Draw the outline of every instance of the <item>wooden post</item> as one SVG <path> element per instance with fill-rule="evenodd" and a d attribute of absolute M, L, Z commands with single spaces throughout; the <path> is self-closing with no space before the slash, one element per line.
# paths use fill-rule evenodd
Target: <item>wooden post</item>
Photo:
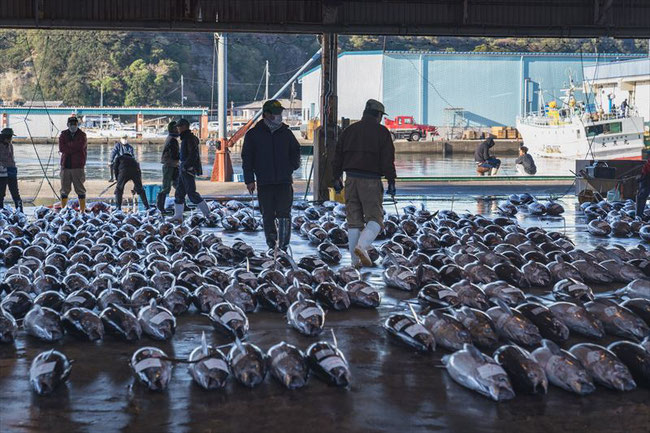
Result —
<path fill-rule="evenodd" d="M 321 38 L 322 49 L 321 64 L 321 101 L 320 114 L 321 124 L 314 136 L 314 174 L 312 191 L 314 195 L 314 200 L 325 200 L 329 199 L 328 188 L 333 183 L 331 166 L 334 156 L 334 152 L 338 136 L 337 115 L 338 111 L 337 84 L 337 64 L 338 54 L 337 33 L 324 33 Z"/>
<path fill-rule="evenodd" d="M 144 118 L 142 113 L 138 113 L 136 116 L 136 138 L 142 138 L 142 137 Z"/>

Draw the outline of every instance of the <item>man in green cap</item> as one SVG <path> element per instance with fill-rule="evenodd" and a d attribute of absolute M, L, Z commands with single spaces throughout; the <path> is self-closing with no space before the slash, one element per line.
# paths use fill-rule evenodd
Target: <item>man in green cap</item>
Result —
<path fill-rule="evenodd" d="M 157 206 L 161 213 L 165 211 L 165 202 L 167 197 L 170 193 L 172 185 L 176 188 L 179 172 L 180 151 L 178 139 L 179 135 L 176 121 L 173 121 L 168 124 L 168 135 L 166 139 L 161 158 L 162 169 L 163 173 L 163 179 L 162 188 L 157 196 Z"/>
<path fill-rule="evenodd" d="M 366 104 L 362 119 L 346 128 L 340 135 L 337 143 L 333 167 L 334 187 L 338 193 L 343 189 L 342 174 L 346 173 L 345 186 L 346 214 L 348 229 L 349 248 L 353 265 L 371 266 L 372 262 L 367 251 L 383 227 L 383 191 L 382 176 L 388 180 L 387 194 L 394 197 L 396 173 L 394 162 L 394 147 L 390 132 L 380 123 L 385 112 L 384 105 L 371 98 Z"/>
<path fill-rule="evenodd" d="M 17 179 L 17 168 L 15 162 L 12 140 L 15 134 L 11 128 L 4 128 L 0 133 L 0 209 L 4 208 L 4 199 L 8 185 L 17 212 L 23 212 L 23 204 L 19 193 Z"/>
<path fill-rule="evenodd" d="M 241 155 L 244 180 L 249 193 L 253 194 L 257 186 L 258 194 L 258 199 L 263 219 L 263 226 L 267 244 L 270 249 L 279 248 L 285 251 L 289 244 L 291 233 L 291 210 L 293 202 L 293 193 L 292 180 L 293 172 L 300 167 L 300 146 L 294 135 L 282 121 L 282 113 L 284 109 L 278 100 L 268 100 L 263 106 L 263 118 L 245 136 Z"/>

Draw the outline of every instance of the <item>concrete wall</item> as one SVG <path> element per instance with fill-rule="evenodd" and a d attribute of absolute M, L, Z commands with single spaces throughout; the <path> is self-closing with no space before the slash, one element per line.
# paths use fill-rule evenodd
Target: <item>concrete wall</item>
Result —
<path fill-rule="evenodd" d="M 342 53 L 338 59 L 338 117 L 344 117 L 352 119 L 360 119 L 367 100 L 371 98 L 381 100 L 382 96 L 382 57 L 381 53 L 374 53 L 361 52 L 357 53 Z M 303 121 L 320 116 L 320 93 L 321 79 L 320 66 L 305 74 L 301 80 L 302 84 L 302 101 Z"/>

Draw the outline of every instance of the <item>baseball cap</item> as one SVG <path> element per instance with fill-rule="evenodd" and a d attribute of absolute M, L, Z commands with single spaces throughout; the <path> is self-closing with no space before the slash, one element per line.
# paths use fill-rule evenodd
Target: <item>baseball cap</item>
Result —
<path fill-rule="evenodd" d="M 366 103 L 365 109 L 368 110 L 373 110 L 378 112 L 384 115 L 386 114 L 384 105 L 380 102 L 376 100 L 372 99 L 369 99 Z"/>
<path fill-rule="evenodd" d="M 182 118 L 177 122 L 176 121 L 176 126 L 181 126 L 185 125 L 186 126 L 190 126 L 190 122 L 186 119 Z"/>
<path fill-rule="evenodd" d="M 15 136 L 14 132 L 12 128 L 5 128 L 0 131 L 0 136 Z"/>
<path fill-rule="evenodd" d="M 78 123 L 78 118 L 76 116 L 72 116 L 67 119 L 67 123 Z"/>
<path fill-rule="evenodd" d="M 263 112 L 269 112 L 272 114 L 281 114 L 284 109 L 284 108 L 278 100 L 269 100 L 264 103 L 263 108 Z"/>

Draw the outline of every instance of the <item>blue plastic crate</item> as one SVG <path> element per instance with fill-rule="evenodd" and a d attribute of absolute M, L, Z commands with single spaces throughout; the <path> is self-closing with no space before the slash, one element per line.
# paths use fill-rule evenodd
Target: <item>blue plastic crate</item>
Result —
<path fill-rule="evenodd" d="M 155 184 L 149 185 L 143 185 L 144 190 L 148 201 L 150 205 L 155 204 L 156 200 L 158 194 L 162 188 L 161 185 Z M 138 209 L 140 210 L 144 210 L 144 206 L 143 206 L 142 202 L 139 202 Z"/>

